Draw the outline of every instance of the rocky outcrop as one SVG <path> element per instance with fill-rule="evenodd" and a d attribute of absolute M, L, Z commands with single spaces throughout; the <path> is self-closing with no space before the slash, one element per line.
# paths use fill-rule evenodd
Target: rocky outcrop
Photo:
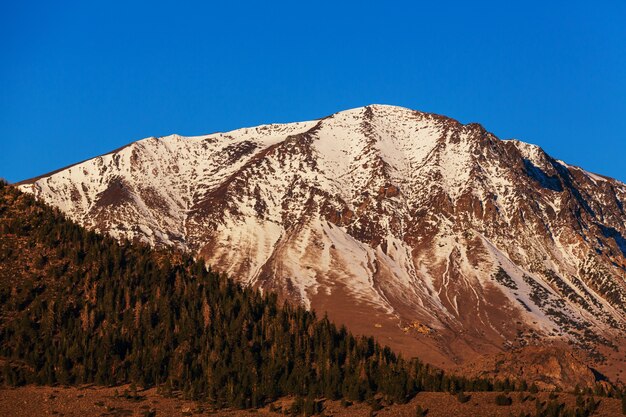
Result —
<path fill-rule="evenodd" d="M 500 353 L 483 357 L 458 369 L 457 372 L 461 375 L 473 377 L 481 377 L 493 380 L 507 380 L 518 383 L 525 382 L 529 385 L 534 384 L 541 390 L 553 390 L 558 388 L 567 391 L 574 391 L 575 389 L 594 388 L 596 383 L 602 380 L 601 376 L 596 373 L 570 351 L 566 348 L 554 346 L 533 346 L 519 349 L 509 352 Z"/>

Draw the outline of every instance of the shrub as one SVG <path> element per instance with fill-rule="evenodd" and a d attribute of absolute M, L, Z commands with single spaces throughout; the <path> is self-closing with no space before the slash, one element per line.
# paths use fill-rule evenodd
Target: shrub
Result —
<path fill-rule="evenodd" d="M 471 395 L 466 395 L 464 392 L 460 391 L 459 391 L 456 396 L 459 403 L 464 403 L 468 402 L 471 398 Z"/>
<path fill-rule="evenodd" d="M 495 399 L 495 403 L 500 406 L 510 406 L 512 403 L 512 398 L 504 394 L 498 394 Z"/>
<path fill-rule="evenodd" d="M 428 413 L 428 409 L 423 409 L 421 405 L 418 404 L 415 411 L 415 416 L 418 417 L 425 417 Z"/>

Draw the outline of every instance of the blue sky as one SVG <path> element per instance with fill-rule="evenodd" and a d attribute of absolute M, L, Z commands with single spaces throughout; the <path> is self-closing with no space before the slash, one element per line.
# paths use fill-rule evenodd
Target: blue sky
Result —
<path fill-rule="evenodd" d="M 465 123 L 478 122 L 501 138 L 516 138 L 542 146 L 551 155 L 587 169 L 626 181 L 626 7 L 618 2 L 447 2 L 443 1 L 331 2 L 164 2 L 154 0 L 149 2 L 85 1 L 42 2 L 4 1 L 0 6 L 0 176 L 15 182 L 106 152 L 139 138 L 171 134 L 194 135 L 272 122 L 286 122 L 318 118 L 337 111 L 373 103 L 394 104 L 447 115 Z"/>

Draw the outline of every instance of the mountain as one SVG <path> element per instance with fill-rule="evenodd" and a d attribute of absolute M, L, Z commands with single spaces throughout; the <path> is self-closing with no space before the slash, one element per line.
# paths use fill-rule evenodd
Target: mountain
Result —
<path fill-rule="evenodd" d="M 110 153 L 19 184 L 19 188 L 61 209 L 72 219 L 89 228 L 110 235 L 188 251 L 237 280 L 323 312 L 360 334 L 374 334 L 384 343 L 408 355 L 418 355 L 437 366 L 450 367 L 489 354 L 535 344 L 565 343 L 589 355 L 596 367 L 613 376 L 623 369 L 626 323 L 626 185 L 554 159 L 538 147 L 515 140 L 500 140 L 477 123 L 464 125 L 450 118 L 392 106 L 373 105 L 338 113 L 310 122 L 266 125 L 197 137 L 170 136 L 144 139 Z"/>
<path fill-rule="evenodd" d="M 299 306 L 278 303 L 276 295 L 235 284 L 232 280 L 207 269 L 203 261 L 171 248 L 157 249 L 95 233 L 70 221 L 59 211 L 0 181 L 0 409 L 3 415 L 30 416 L 48 414 L 90 415 L 95 414 L 142 415 L 203 413 L 238 416 L 263 415 L 374 415 L 394 415 L 474 416 L 478 410 L 504 416 L 519 410 L 534 411 L 536 416 L 562 416 L 617 415 L 619 396 L 626 411 L 626 398 L 618 387 L 597 381 L 592 371 L 569 353 L 538 349 L 500 354 L 495 361 L 468 368 L 461 376 L 449 375 L 414 358 L 406 361 L 370 337 L 354 337 L 345 329 Z M 537 389 L 558 387 L 576 390 L 576 394 L 538 393 Z M 248 413 L 232 408 L 253 408 Z M 605 396 L 596 402 L 592 394 Z M 509 391 L 519 391 L 513 398 Z"/>

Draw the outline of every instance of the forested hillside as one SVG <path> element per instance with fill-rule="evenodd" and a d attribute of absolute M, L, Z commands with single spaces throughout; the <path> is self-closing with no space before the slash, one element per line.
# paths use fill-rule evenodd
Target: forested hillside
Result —
<path fill-rule="evenodd" d="M 254 407 L 281 396 L 292 395 L 320 398 L 363 400 L 380 393 L 389 401 L 404 402 L 420 390 L 487 390 L 493 388 L 489 382 L 449 377 L 415 359 L 404 360 L 370 338 L 358 337 L 305 309 L 279 303 L 276 296 L 241 287 L 232 280 L 206 269 L 203 261 L 178 252 L 154 250 L 145 245 L 119 241 L 86 230 L 65 218 L 60 212 L 3 183 L 0 187 L 0 356 L 4 384 L 71 384 L 94 383 L 101 385 L 134 383 L 142 387 L 159 386 L 164 392 L 181 391 L 190 398 L 207 400 L 219 406 Z"/>

